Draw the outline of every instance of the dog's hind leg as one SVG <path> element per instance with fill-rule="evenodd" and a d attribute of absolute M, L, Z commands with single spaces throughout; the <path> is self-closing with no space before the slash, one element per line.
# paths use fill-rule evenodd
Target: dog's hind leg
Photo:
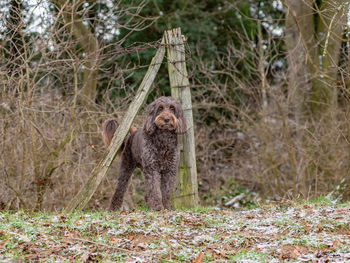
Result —
<path fill-rule="evenodd" d="M 129 161 L 132 159 L 130 159 L 128 154 L 123 153 L 121 162 L 120 166 L 118 179 L 114 195 L 113 195 L 110 206 L 110 210 L 117 210 L 121 208 L 123 201 L 124 195 L 128 187 L 128 184 L 133 171 L 136 167 L 134 163 L 135 162 Z"/>

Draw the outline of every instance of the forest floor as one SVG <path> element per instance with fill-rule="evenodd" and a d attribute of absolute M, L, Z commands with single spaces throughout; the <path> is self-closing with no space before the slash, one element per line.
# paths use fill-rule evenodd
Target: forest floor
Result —
<path fill-rule="evenodd" d="M 195 210 L 154 212 L 139 210 L 132 212 L 77 212 L 69 215 L 64 214 L 0 211 L 0 262 L 31 262 L 35 261 L 56 262 L 92 262 L 224 262 L 350 262 L 350 204 L 334 204 L 329 201 L 312 203 L 306 202 L 263 205 L 259 208 L 238 211 L 209 208 L 200 208 Z"/>

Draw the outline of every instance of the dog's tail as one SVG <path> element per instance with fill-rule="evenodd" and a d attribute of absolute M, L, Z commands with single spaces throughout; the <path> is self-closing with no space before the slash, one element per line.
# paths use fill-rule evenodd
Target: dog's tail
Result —
<path fill-rule="evenodd" d="M 102 138 L 106 148 L 108 148 L 111 142 L 115 132 L 119 125 L 117 121 L 113 119 L 109 119 L 111 120 L 107 120 L 103 123 L 102 130 Z M 136 131 L 138 129 L 134 126 L 131 126 L 129 131 L 128 136 Z M 124 146 L 120 147 L 123 148 L 123 147 Z"/>

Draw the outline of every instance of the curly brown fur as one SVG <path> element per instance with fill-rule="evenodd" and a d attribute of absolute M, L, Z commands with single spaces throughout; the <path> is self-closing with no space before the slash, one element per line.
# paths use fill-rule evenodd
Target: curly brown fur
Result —
<path fill-rule="evenodd" d="M 117 121 L 113 119 L 111 119 L 105 121 L 102 126 L 102 131 L 101 133 L 103 141 L 106 147 L 107 148 L 108 148 L 113 138 L 115 132 L 119 125 Z M 127 137 L 131 135 L 130 134 L 136 131 L 138 129 L 136 128 L 137 127 L 131 126 L 128 133 Z M 124 147 L 124 143 L 120 148 L 117 154 L 119 156 L 121 153 Z"/>
<path fill-rule="evenodd" d="M 181 105 L 177 101 L 170 97 L 160 97 L 149 105 L 147 118 L 142 129 L 133 130 L 124 142 L 118 180 L 115 191 L 110 204 L 110 210 L 116 210 L 121 208 L 124 195 L 128 185 L 129 180 L 133 171 L 136 167 L 140 168 L 144 176 L 146 195 L 145 197 L 147 205 L 153 210 L 170 209 L 170 197 L 176 181 L 177 170 L 179 162 L 179 151 L 177 134 L 181 134 L 187 132 L 187 125 Z M 107 124 L 103 128 L 103 134 L 109 138 L 111 128 L 114 124 Z"/>

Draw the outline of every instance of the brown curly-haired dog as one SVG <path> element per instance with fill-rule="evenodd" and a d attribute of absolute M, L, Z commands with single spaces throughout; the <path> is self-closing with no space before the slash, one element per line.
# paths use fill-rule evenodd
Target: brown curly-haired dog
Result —
<path fill-rule="evenodd" d="M 121 208 L 125 192 L 130 178 L 134 169 L 137 167 L 141 169 L 145 180 L 146 202 L 151 209 L 158 210 L 170 208 L 170 197 L 176 181 L 177 170 L 179 162 L 179 151 L 177 134 L 181 134 L 185 133 L 187 129 L 187 125 L 181 105 L 177 101 L 170 97 L 160 97 L 149 105 L 147 118 L 142 129 L 131 128 L 127 137 L 125 140 L 121 155 L 121 161 L 116 189 L 111 201 L 110 210 L 116 210 Z M 102 133 L 105 144 L 108 146 L 118 125 L 115 120 L 109 120 L 104 123 Z"/>

